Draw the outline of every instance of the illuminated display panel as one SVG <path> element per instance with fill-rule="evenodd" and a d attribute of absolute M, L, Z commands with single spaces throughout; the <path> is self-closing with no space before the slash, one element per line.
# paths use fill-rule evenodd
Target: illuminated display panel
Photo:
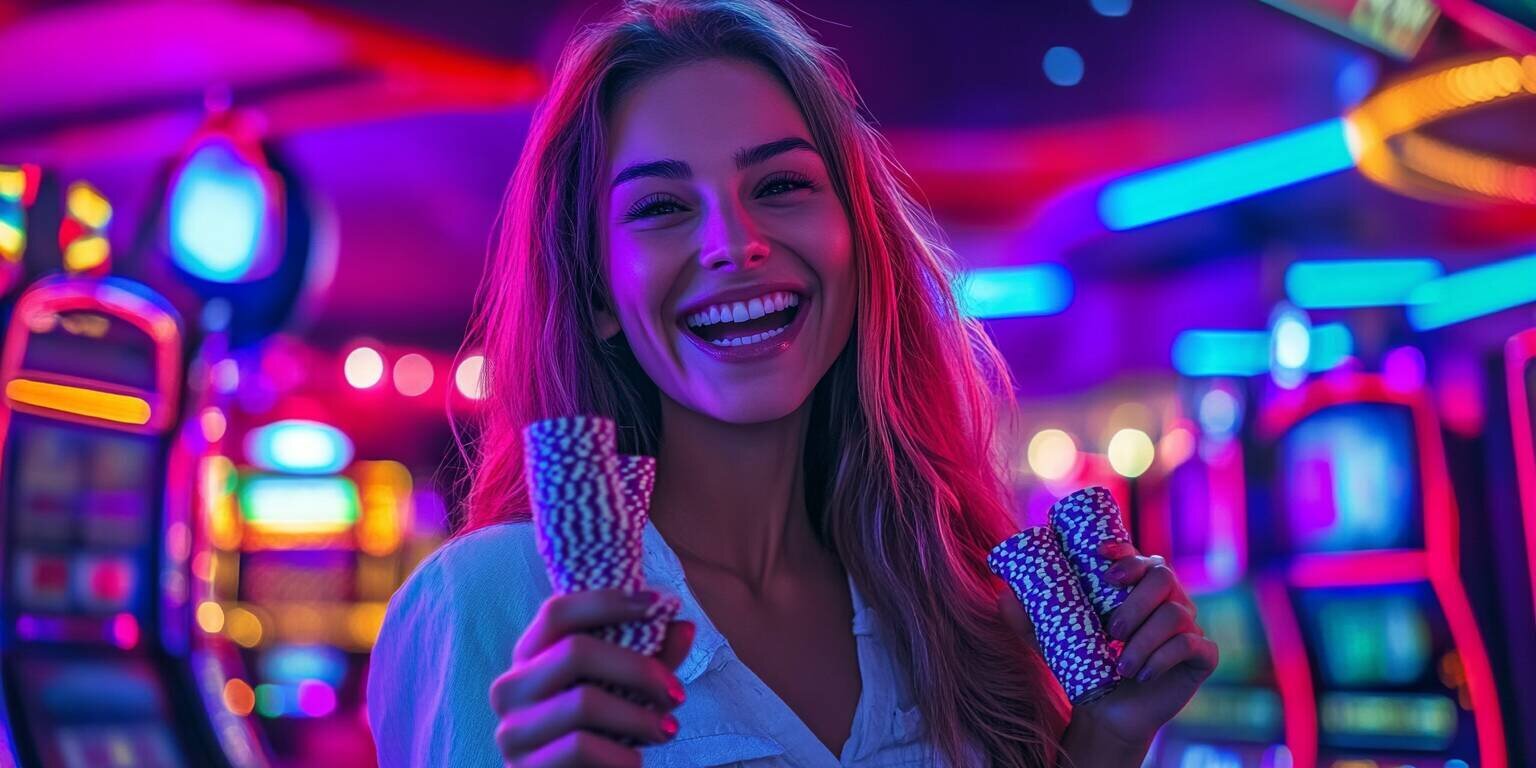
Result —
<path fill-rule="evenodd" d="M 1536 3 L 1532 3 L 1531 0 L 1474 0 L 1476 4 L 1491 10 L 1532 30 L 1536 30 Z"/>
<path fill-rule="evenodd" d="M 1359 403 L 1328 408 L 1313 414 L 1292 428 L 1280 442 L 1278 483 L 1282 493 L 1290 550 L 1301 553 L 1417 548 L 1424 547 L 1422 515 L 1412 416 L 1409 409 L 1389 404 Z"/>
<path fill-rule="evenodd" d="M 1315 649 L 1320 737 L 1323 744 L 1334 748 L 1445 752 L 1448 757 L 1467 757 L 1477 754 L 1476 733 L 1470 710 L 1462 706 L 1465 690 L 1465 675 L 1429 582 L 1403 584 L 1303 589 L 1295 592 L 1300 624 L 1308 646 Z"/>
<path fill-rule="evenodd" d="M 33 318 L 22 367 L 28 370 L 43 370 L 55 374 L 110 382 L 149 391 L 157 389 L 157 349 L 155 340 L 127 321 L 88 311 L 68 311 Z"/>
<path fill-rule="evenodd" d="M 21 414 L 13 416 L 8 447 L 10 483 L 6 500 L 12 543 L 10 604 L 25 612 L 95 616 L 104 620 L 120 611 L 144 616 L 150 584 L 145 570 L 153 535 L 150 526 L 159 490 L 157 479 L 161 474 L 157 442 L 150 437 L 82 427 L 65 426 Z"/>
<path fill-rule="evenodd" d="M 80 768 L 99 766 L 151 766 L 155 768 L 178 768 L 186 764 L 171 728 L 170 707 L 159 677 L 146 661 L 141 659 L 60 662 L 48 659 L 32 659 L 16 668 L 22 690 L 32 691 L 48 705 L 30 709 L 27 722 L 43 766 L 50 768 Z"/>
<path fill-rule="evenodd" d="M 1212 676 L 1175 720 L 1181 738 L 1246 741 L 1260 743 L 1279 741 L 1283 736 L 1282 702 L 1274 687 L 1268 649 L 1253 595 L 1247 588 L 1234 588 L 1193 597 L 1202 626 L 1222 650 L 1220 662 Z"/>
<path fill-rule="evenodd" d="M 1405 59 L 1411 59 L 1421 47 L 1430 29 L 1439 16 L 1439 7 L 1431 0 L 1262 0 L 1267 3 L 1343 36 Z"/>

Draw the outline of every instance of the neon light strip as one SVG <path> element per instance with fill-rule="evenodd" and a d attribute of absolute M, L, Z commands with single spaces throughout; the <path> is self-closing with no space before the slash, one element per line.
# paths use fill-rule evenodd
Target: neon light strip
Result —
<path fill-rule="evenodd" d="M 1506 375 L 1520 498 L 1527 549 L 1527 563 L 1530 574 L 1533 599 L 1536 599 L 1536 436 L 1530 404 L 1532 395 L 1527 383 L 1525 370 L 1536 357 L 1536 328 L 1516 335 L 1508 341 L 1506 349 Z"/>
<path fill-rule="evenodd" d="M 13 403 L 116 423 L 140 426 L 149 423 L 152 413 L 149 403 L 142 398 L 90 389 L 27 379 L 13 379 L 5 385 L 6 398 Z"/>
<path fill-rule="evenodd" d="M 1530 254 L 1462 271 L 1424 283 L 1412 293 L 1407 311 L 1410 322 L 1417 330 L 1431 330 L 1536 301 L 1536 254 Z"/>
<path fill-rule="evenodd" d="M 1287 295 L 1293 304 L 1304 309 L 1327 309 L 1402 305 L 1407 302 L 1411 292 L 1421 284 L 1444 274 L 1444 269 L 1440 262 L 1431 258 L 1399 258 L 1395 259 L 1354 259 L 1319 261 L 1298 261 L 1287 267 L 1284 280 Z"/>
<path fill-rule="evenodd" d="M 1276 679 L 1284 710 L 1285 743 L 1291 752 L 1292 768 L 1317 768 L 1318 736 L 1317 702 L 1313 688 L 1310 668 L 1298 623 L 1291 606 L 1285 585 L 1274 578 L 1260 577 L 1254 584 L 1255 597 L 1260 609 L 1260 617 L 1274 662 Z"/>
<path fill-rule="evenodd" d="M 1041 263 L 1018 267 L 970 270 L 961 279 L 959 296 L 962 312 L 971 317 L 983 319 L 1051 315 L 1062 312 L 1070 305 L 1073 294 L 1073 283 L 1070 273 L 1060 264 Z"/>
<path fill-rule="evenodd" d="M 1339 586 L 1361 586 L 1420 582 L 1428 579 L 1429 569 L 1426 554 L 1421 550 L 1406 550 L 1394 551 L 1383 550 L 1359 552 L 1297 555 L 1289 566 L 1288 579 L 1293 586 L 1304 588 Z"/>
<path fill-rule="evenodd" d="M 1273 440 L 1300 420 L 1325 407 L 1355 403 L 1383 403 L 1408 407 L 1413 416 L 1423 490 L 1423 505 L 1428 579 L 1444 613 L 1454 642 L 1462 657 L 1477 730 L 1481 767 L 1506 768 L 1508 759 L 1503 722 L 1489 656 L 1459 576 L 1458 512 L 1446 465 L 1438 422 L 1424 392 L 1399 393 L 1389 389 L 1381 376 L 1362 374 L 1341 374 L 1317 380 L 1305 387 L 1279 396 L 1267 406 L 1260 416 L 1261 433 Z"/>
<path fill-rule="evenodd" d="M 1345 121 L 1337 118 L 1175 164 L 1118 179 L 1107 184 L 1097 200 L 1101 220 L 1111 230 L 1120 231 L 1139 227 L 1228 203 L 1350 168 L 1355 164 L 1346 139 Z"/>

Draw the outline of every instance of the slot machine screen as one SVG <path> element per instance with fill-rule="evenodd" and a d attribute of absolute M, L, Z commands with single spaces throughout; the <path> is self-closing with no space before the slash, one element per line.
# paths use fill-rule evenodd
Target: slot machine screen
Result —
<path fill-rule="evenodd" d="M 1306 642 L 1319 653 L 1319 725 L 1323 743 L 1336 747 L 1476 753 L 1475 734 L 1469 711 L 1458 702 L 1464 695 L 1464 674 L 1430 584 L 1417 583 L 1304 589 L 1297 592 L 1298 612 Z"/>
<path fill-rule="evenodd" d="M 1210 518 L 1213 500 L 1210 493 L 1209 470 L 1206 464 L 1197 458 L 1190 458 L 1174 469 L 1169 478 L 1169 512 L 1172 524 L 1169 557 L 1176 563 L 1204 560 L 1212 549 Z"/>
<path fill-rule="evenodd" d="M 157 352 L 154 340 L 137 327 L 122 319 L 84 311 L 67 311 L 51 315 L 42 315 L 32 320 L 22 368 L 96 380 L 109 381 L 146 390 L 156 389 Z"/>
<path fill-rule="evenodd" d="M 1362 403 L 1326 408 L 1301 421 L 1286 434 L 1279 446 L 1279 478 L 1289 542 L 1293 552 L 1304 553 L 1409 548 L 1423 547 L 1414 429 L 1411 410 L 1398 405 Z"/>
<path fill-rule="evenodd" d="M 1532 434 L 1536 434 L 1536 357 L 1526 363 L 1525 374 L 1525 393 L 1529 404 L 1527 410 L 1531 423 Z"/>
<path fill-rule="evenodd" d="M 1239 587 L 1194 596 L 1201 625 L 1222 650 L 1220 662 L 1207 683 L 1174 721 L 1187 735 L 1258 742 L 1279 740 L 1283 735 L 1282 703 L 1275 689 L 1267 643 L 1259 618 L 1256 601 L 1248 588 Z"/>
<path fill-rule="evenodd" d="M 13 419 L 10 448 L 12 481 L 7 502 L 10 513 L 14 603 L 24 612 L 102 616 L 123 612 L 144 615 L 151 585 L 146 577 L 153 508 L 158 492 L 158 456 L 153 438 L 74 426 L 64 426 L 17 414 Z"/>

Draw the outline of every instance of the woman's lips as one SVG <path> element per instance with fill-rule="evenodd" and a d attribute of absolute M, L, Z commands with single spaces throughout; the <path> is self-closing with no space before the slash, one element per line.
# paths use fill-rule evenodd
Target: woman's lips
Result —
<path fill-rule="evenodd" d="M 787 350 L 805 323 L 810 302 L 810 298 L 802 298 L 790 323 L 775 335 L 757 342 L 735 346 L 723 346 L 712 343 L 685 327 L 682 330 L 682 334 L 697 347 L 715 359 L 728 362 L 742 362 L 759 360 L 774 356 Z"/>

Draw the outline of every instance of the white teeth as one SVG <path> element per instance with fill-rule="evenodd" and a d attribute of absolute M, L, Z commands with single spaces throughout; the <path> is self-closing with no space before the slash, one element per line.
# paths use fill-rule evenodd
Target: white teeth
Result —
<path fill-rule="evenodd" d="M 726 347 L 731 347 L 742 346 L 757 343 L 774 337 L 783 332 L 786 328 L 780 328 L 754 334 L 749 336 L 715 340 L 709 342 L 715 346 Z"/>
<path fill-rule="evenodd" d="M 685 321 L 689 327 L 701 327 L 723 322 L 741 322 L 762 317 L 768 314 L 799 305 L 799 296 L 791 292 L 778 291 L 766 294 L 744 302 L 740 301 L 713 305 L 686 316 Z"/>

